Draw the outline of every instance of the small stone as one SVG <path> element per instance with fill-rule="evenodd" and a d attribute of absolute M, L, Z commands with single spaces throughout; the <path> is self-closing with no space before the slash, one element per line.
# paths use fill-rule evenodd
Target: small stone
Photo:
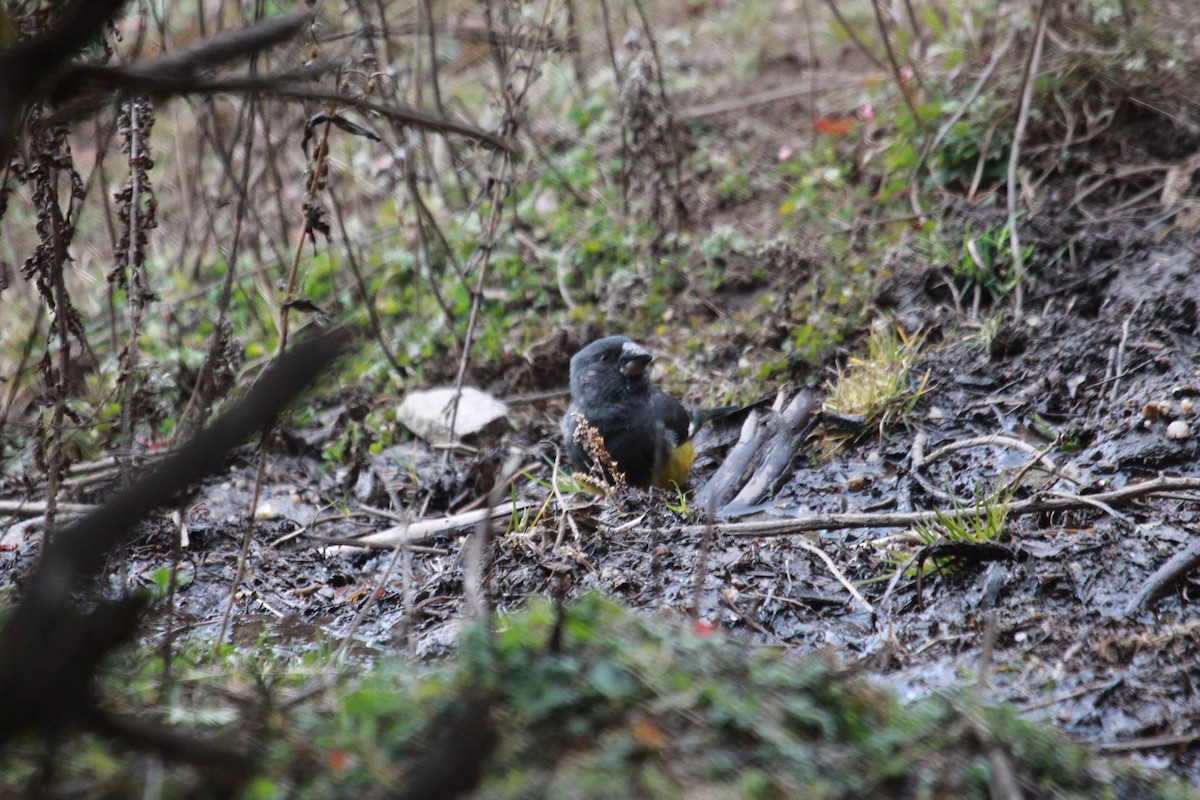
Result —
<path fill-rule="evenodd" d="M 1152 422 L 1168 417 L 1167 408 L 1164 408 L 1164 404 L 1156 401 L 1149 401 L 1142 406 L 1141 413 L 1142 419 Z"/>
<path fill-rule="evenodd" d="M 1179 401 L 1181 413 L 1185 415 L 1192 415 L 1195 411 L 1195 404 L 1193 400 L 1189 398 L 1185 398 Z"/>
<path fill-rule="evenodd" d="M 847 481 L 847 489 L 852 492 L 860 492 L 867 488 L 869 484 L 869 478 L 865 473 L 859 472 L 850 475 Z"/>
<path fill-rule="evenodd" d="M 929 409 L 927 417 L 928 421 L 932 424 L 939 425 L 945 421 L 947 416 L 946 412 L 938 406 L 934 406 Z"/>
<path fill-rule="evenodd" d="M 1190 437 L 1190 428 L 1187 422 L 1180 420 L 1175 420 L 1167 426 L 1166 435 L 1168 439 L 1177 440 L 1182 440 Z"/>
<path fill-rule="evenodd" d="M 461 437 L 474 435 L 507 417 L 507 405 L 476 388 L 463 386 L 458 402 L 458 407 L 454 422 L 454 431 L 450 431 L 450 420 L 455 392 L 454 388 L 446 387 L 411 392 L 396 411 L 396 419 L 419 437 L 432 444 L 453 444 Z"/>

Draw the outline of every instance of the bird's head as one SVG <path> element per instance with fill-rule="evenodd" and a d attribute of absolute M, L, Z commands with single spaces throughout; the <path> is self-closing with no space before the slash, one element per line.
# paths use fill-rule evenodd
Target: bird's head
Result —
<path fill-rule="evenodd" d="M 642 346 L 623 336 L 610 336 L 590 343 L 572 357 L 570 365 L 570 379 L 572 395 L 577 399 L 602 400 L 649 392 L 649 382 L 647 367 L 652 358 L 651 353 Z"/>

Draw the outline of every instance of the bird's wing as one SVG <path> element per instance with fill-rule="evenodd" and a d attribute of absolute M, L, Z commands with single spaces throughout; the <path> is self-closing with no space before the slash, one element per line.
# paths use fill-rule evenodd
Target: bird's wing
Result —
<path fill-rule="evenodd" d="M 678 445 L 689 439 L 689 429 L 691 420 L 687 411 L 678 401 L 658 389 L 654 389 L 650 397 L 651 406 L 655 419 L 662 423 L 666 432 L 674 439 L 673 444 Z"/>

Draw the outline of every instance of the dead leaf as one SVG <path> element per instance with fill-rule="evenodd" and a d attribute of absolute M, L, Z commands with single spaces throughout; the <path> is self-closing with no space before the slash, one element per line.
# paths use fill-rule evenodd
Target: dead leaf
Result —
<path fill-rule="evenodd" d="M 813 123 L 813 127 L 818 133 L 830 136 L 843 136 L 853 132 L 857 125 L 857 120 L 852 117 L 819 117 Z"/>

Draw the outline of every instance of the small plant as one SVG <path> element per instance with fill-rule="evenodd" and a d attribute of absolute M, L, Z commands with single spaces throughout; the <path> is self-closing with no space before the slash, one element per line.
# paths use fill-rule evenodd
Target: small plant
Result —
<path fill-rule="evenodd" d="M 1007 487 L 991 493 L 977 493 L 973 510 L 968 509 L 955 500 L 950 510 L 938 511 L 933 521 L 916 525 L 900 537 L 917 547 L 917 552 L 943 544 L 995 544 L 1004 536 L 1012 494 L 1012 489 Z M 882 560 L 891 567 L 891 571 L 902 569 L 910 576 L 922 575 L 948 568 L 951 557 L 934 557 L 923 561 L 914 557 L 915 553 L 889 543 L 881 543 Z"/>
<path fill-rule="evenodd" d="M 835 379 L 827 388 L 827 397 L 824 407 L 827 412 L 861 419 L 863 429 L 884 428 L 897 417 L 909 413 L 917 401 L 928 389 L 929 371 L 925 372 L 914 386 L 910 386 L 910 374 L 919 358 L 924 339 L 919 335 L 909 335 L 893 324 L 875 324 L 870 333 L 867 358 L 851 357 L 844 368 L 839 368 Z"/>
<path fill-rule="evenodd" d="M 1000 301 L 1016 287 L 1023 276 L 1016 270 L 1011 247 L 1012 229 L 1010 224 L 978 235 L 973 234 L 969 221 L 964 231 L 961 248 L 956 258 L 951 259 L 951 269 L 955 277 L 961 284 L 961 295 L 972 292 L 972 316 L 977 318 L 984 290 L 988 293 L 992 302 Z M 1023 250 L 1021 261 L 1027 263 L 1034 250 L 1033 244 Z"/>
<path fill-rule="evenodd" d="M 142 581 L 152 601 L 156 602 L 162 600 L 171 592 L 173 582 L 176 589 L 182 589 L 190 585 L 194 579 L 194 571 L 190 570 L 177 572 L 173 577 L 171 567 L 160 567 L 152 572 L 142 576 Z"/>
<path fill-rule="evenodd" d="M 1004 317 L 1003 313 L 998 313 L 991 316 L 982 318 L 977 321 L 976 331 L 970 340 L 971 346 L 980 351 L 986 352 L 990 351 L 1001 331 Z"/>
<path fill-rule="evenodd" d="M 707 261 L 712 262 L 727 258 L 731 254 L 747 250 L 749 245 L 746 239 L 738 230 L 728 225 L 719 225 L 700 243 L 700 251 Z"/>
<path fill-rule="evenodd" d="M 667 508 L 678 514 L 686 516 L 689 512 L 689 505 L 687 496 L 684 490 L 676 486 L 676 501 L 667 503 Z"/>
<path fill-rule="evenodd" d="M 734 206 L 748 201 L 754 198 L 755 191 L 749 176 L 746 172 L 737 171 L 726 174 L 718 181 L 715 192 L 718 198 L 725 206 Z"/>

